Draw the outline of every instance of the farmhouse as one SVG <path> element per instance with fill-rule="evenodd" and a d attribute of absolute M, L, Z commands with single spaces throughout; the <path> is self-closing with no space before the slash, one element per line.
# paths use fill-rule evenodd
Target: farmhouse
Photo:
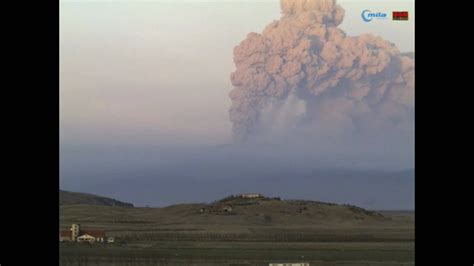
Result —
<path fill-rule="evenodd" d="M 60 230 L 59 240 L 60 242 L 67 241 L 72 241 L 71 235 L 71 231 L 69 230 Z"/>
<path fill-rule="evenodd" d="M 84 230 L 80 233 L 82 234 L 78 237 L 77 238 L 77 242 L 104 242 L 106 239 L 105 235 L 105 231 L 101 230 Z"/>
<path fill-rule="evenodd" d="M 59 241 L 63 242 L 63 241 L 86 242 L 92 243 L 97 242 L 103 243 L 105 242 L 110 243 L 114 242 L 114 238 L 106 238 L 105 231 L 96 229 L 82 229 L 79 224 L 72 224 L 71 228 L 64 230 L 60 230 L 59 235 Z"/>

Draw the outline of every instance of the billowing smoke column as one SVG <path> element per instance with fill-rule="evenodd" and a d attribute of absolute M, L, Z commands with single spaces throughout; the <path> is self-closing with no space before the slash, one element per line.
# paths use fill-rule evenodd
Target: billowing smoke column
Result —
<path fill-rule="evenodd" d="M 235 140 L 247 140 L 259 135 L 277 131 L 287 133 L 292 130 L 304 129 L 314 135 L 362 134 L 366 136 L 377 132 L 381 134 L 403 132 L 413 135 L 414 105 L 414 60 L 412 56 L 401 54 L 395 45 L 379 37 L 368 34 L 357 36 L 348 36 L 336 27 L 343 21 L 344 11 L 334 0 L 281 0 L 282 18 L 266 26 L 262 34 L 250 33 L 234 50 L 234 61 L 237 69 L 230 75 L 234 88 L 229 95 L 232 100 L 232 105 L 229 112 Z"/>

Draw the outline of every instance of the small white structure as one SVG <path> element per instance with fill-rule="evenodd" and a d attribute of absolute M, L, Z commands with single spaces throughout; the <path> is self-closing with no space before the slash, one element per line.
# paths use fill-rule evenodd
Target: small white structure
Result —
<path fill-rule="evenodd" d="M 306 262 L 302 262 L 298 263 L 270 263 L 269 266 L 309 266 L 310 264 Z"/>
<path fill-rule="evenodd" d="M 88 234 L 83 234 L 85 235 L 82 235 L 77 238 L 77 242 L 87 242 L 92 243 L 96 241 L 96 238 Z"/>
<path fill-rule="evenodd" d="M 241 194 L 240 197 L 243 198 L 260 198 L 264 197 L 260 194 L 256 193 L 244 193 L 246 194 Z"/>
<path fill-rule="evenodd" d="M 107 243 L 114 243 L 115 241 L 114 237 L 108 237 L 107 239 Z"/>

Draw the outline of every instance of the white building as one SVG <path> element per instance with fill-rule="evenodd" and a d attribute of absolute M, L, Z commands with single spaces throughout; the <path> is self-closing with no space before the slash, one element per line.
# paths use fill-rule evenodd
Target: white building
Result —
<path fill-rule="evenodd" d="M 243 193 L 245 194 L 241 194 L 240 197 L 243 198 L 262 198 L 264 197 L 260 194 L 256 193 Z"/>

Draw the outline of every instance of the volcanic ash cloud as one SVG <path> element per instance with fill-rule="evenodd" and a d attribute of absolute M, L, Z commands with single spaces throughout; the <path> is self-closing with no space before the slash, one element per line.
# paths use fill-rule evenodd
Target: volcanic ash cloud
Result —
<path fill-rule="evenodd" d="M 367 34 L 356 36 L 348 36 L 337 27 L 342 21 L 344 16 L 344 9 L 333 0 L 281 0 L 282 16 L 280 20 L 270 23 L 261 34 L 251 32 L 234 50 L 234 61 L 237 69 L 231 74 L 231 81 L 234 87 L 229 95 L 232 101 L 232 105 L 229 111 L 234 137 L 238 140 L 244 140 L 276 130 L 283 134 L 299 128 L 314 135 L 362 134 L 367 135 L 384 132 L 404 132 L 409 134 L 413 133 L 414 107 L 414 58 L 400 53 L 396 46 L 380 37 Z"/>

